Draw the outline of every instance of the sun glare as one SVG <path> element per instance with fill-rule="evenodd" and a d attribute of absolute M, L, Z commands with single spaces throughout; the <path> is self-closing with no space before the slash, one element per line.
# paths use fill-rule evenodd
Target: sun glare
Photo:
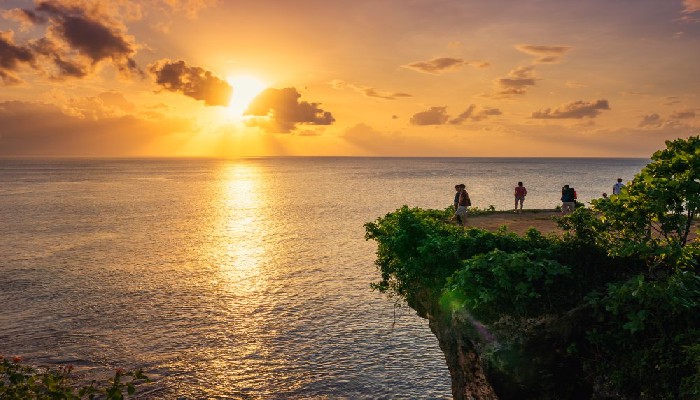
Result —
<path fill-rule="evenodd" d="M 240 117 L 254 98 L 268 86 L 257 78 L 249 75 L 241 75 L 227 78 L 228 83 L 233 87 L 233 91 L 228 108 L 230 115 Z"/>

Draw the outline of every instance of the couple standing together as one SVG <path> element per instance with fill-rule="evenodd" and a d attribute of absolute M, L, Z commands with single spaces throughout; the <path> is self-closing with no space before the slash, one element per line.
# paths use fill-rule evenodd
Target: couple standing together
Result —
<path fill-rule="evenodd" d="M 454 205 L 455 213 L 453 219 L 457 221 L 457 223 L 466 227 L 467 207 L 471 206 L 471 201 L 468 193 L 466 190 L 466 184 L 459 184 L 455 186 L 456 193 L 454 199 Z"/>

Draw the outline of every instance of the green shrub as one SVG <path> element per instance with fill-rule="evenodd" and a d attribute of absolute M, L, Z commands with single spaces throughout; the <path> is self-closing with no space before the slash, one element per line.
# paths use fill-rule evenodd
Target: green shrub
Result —
<path fill-rule="evenodd" d="M 38 400 L 59 399 L 72 400 L 97 398 L 111 400 L 119 400 L 124 399 L 126 395 L 135 394 L 135 384 L 148 381 L 142 370 L 126 371 L 120 368 L 116 370 L 113 378 L 108 382 L 99 383 L 94 381 L 89 385 L 78 387 L 71 375 L 73 367 L 69 365 L 56 368 L 37 368 L 21 364 L 21 358 L 15 357 L 11 360 L 0 356 L 0 399 L 15 400 L 34 399 Z"/>

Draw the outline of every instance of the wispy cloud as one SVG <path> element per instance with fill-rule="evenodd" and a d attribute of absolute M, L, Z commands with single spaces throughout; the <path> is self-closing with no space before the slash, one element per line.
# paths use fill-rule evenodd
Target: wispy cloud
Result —
<path fill-rule="evenodd" d="M 456 70 L 464 66 L 472 66 L 478 68 L 485 68 L 490 66 L 489 62 L 481 61 L 469 61 L 459 58 L 441 57 L 443 58 L 435 58 L 428 61 L 419 61 L 410 63 L 402 66 L 402 67 L 424 73 L 438 75 L 448 71 Z"/>
<path fill-rule="evenodd" d="M 700 0 L 683 0 L 683 8 L 682 15 L 683 13 L 682 19 L 688 22 L 700 22 L 700 18 L 697 14 L 700 10 Z"/>
<path fill-rule="evenodd" d="M 514 46 L 521 52 L 532 55 L 537 58 L 533 61 L 536 63 L 556 63 L 560 62 L 564 54 L 570 50 L 571 46 L 557 46 L 539 45 L 521 44 Z"/>
<path fill-rule="evenodd" d="M 688 14 L 694 13 L 700 11 L 700 0 L 683 0 L 683 7 L 684 5 L 683 13 Z"/>
<path fill-rule="evenodd" d="M 355 91 L 364 95 L 368 97 L 377 98 L 388 100 L 394 100 L 400 98 L 412 97 L 412 95 L 407 93 L 399 92 L 393 92 L 381 91 L 373 87 L 366 86 L 362 86 L 350 83 L 340 80 L 334 80 L 331 84 L 333 88 L 340 89 L 347 88 Z"/>
<path fill-rule="evenodd" d="M 692 109 L 673 111 L 666 119 L 659 114 L 655 113 L 644 115 L 638 125 L 639 127 L 646 128 L 658 128 L 662 127 L 669 128 L 682 128 L 686 127 L 691 128 L 697 116 L 696 110 Z"/>
<path fill-rule="evenodd" d="M 496 94 L 497 97 L 501 97 L 515 95 L 523 95 L 527 93 L 528 88 L 535 85 L 538 78 L 536 77 L 533 66 L 521 66 L 509 72 L 508 76 L 495 80 L 500 89 Z"/>
<path fill-rule="evenodd" d="M 642 121 L 637 125 L 640 127 L 657 127 L 662 125 L 663 124 L 663 120 L 661 118 L 659 114 L 653 113 L 654 114 L 650 114 L 643 116 Z"/>
<path fill-rule="evenodd" d="M 539 119 L 570 119 L 593 118 L 599 115 L 602 110 L 610 110 L 610 108 L 607 100 L 598 100 L 590 102 L 582 101 L 577 101 L 560 106 L 554 109 L 549 108 L 532 113 L 532 118 Z"/>
<path fill-rule="evenodd" d="M 466 110 L 456 117 L 450 120 L 449 124 L 455 125 L 459 125 L 464 123 L 468 121 L 472 121 L 477 122 L 487 118 L 491 116 L 502 115 L 502 113 L 499 109 L 493 108 L 478 108 L 475 104 L 471 104 Z"/>
<path fill-rule="evenodd" d="M 685 110 L 683 111 L 677 111 L 671 114 L 670 117 L 672 119 L 692 119 L 696 117 L 696 113 L 695 110 Z"/>
<path fill-rule="evenodd" d="M 460 125 L 468 121 L 477 122 L 485 119 L 491 116 L 501 115 L 502 113 L 499 109 L 487 107 L 480 107 L 472 103 L 464 112 L 453 118 L 447 112 L 447 107 L 442 106 L 432 107 L 425 111 L 419 112 L 413 115 L 409 122 L 414 125 L 445 125 L 443 124 Z"/>

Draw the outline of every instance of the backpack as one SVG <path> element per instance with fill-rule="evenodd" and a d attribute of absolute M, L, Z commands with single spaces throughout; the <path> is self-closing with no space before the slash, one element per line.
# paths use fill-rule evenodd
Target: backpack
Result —
<path fill-rule="evenodd" d="M 576 195 L 574 190 L 575 189 L 571 187 L 564 191 L 564 192 L 562 196 L 562 201 L 565 202 L 574 202 Z"/>

